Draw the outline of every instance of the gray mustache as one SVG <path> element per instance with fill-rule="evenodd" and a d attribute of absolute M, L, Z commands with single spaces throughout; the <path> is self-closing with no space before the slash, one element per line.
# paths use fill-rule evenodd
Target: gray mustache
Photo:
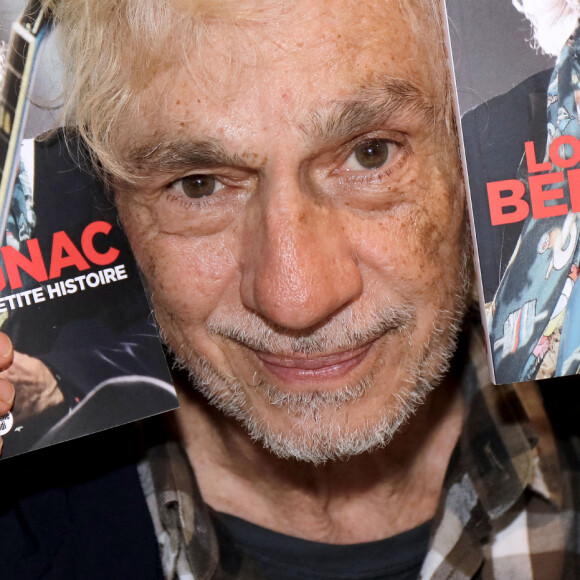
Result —
<path fill-rule="evenodd" d="M 409 304 L 395 307 L 374 308 L 371 313 L 355 313 L 350 309 L 344 310 L 319 327 L 297 331 L 274 326 L 256 314 L 245 312 L 231 315 L 217 314 L 208 320 L 206 327 L 209 334 L 229 339 L 253 350 L 273 353 L 283 356 L 298 354 L 310 355 L 315 354 L 326 354 L 351 350 L 368 343 L 391 331 L 402 332 L 410 328 L 415 319 L 415 308 Z"/>

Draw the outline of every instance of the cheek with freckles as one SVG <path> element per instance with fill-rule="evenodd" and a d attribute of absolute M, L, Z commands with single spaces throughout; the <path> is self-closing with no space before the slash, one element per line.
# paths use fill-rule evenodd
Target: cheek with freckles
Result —
<path fill-rule="evenodd" d="M 461 260 L 461 242 L 463 229 L 464 211 L 461 186 L 458 180 L 448 181 L 433 170 L 428 181 L 417 180 L 407 186 L 412 193 L 405 202 L 397 207 L 395 211 L 371 216 L 358 224 L 359 260 L 379 276 L 395 290 L 410 301 L 420 300 L 433 307 L 446 307 L 456 289 Z"/>
<path fill-rule="evenodd" d="M 223 239 L 206 238 L 200 239 L 160 235 L 149 243 L 142 261 L 144 273 L 153 294 L 154 304 L 164 315 L 168 314 L 186 324 L 202 324 L 216 307 L 226 296 L 234 285 L 236 274 L 236 268 L 232 253 L 226 245 Z"/>
<path fill-rule="evenodd" d="M 158 321 L 171 346 L 177 348 L 193 338 L 204 334 L 205 321 L 221 301 L 230 299 L 230 295 L 236 286 L 237 264 L 232 248 L 235 244 L 235 228 L 211 236 L 195 237 L 164 233 L 158 227 L 153 213 L 147 206 L 130 203 L 125 198 L 118 196 L 119 213 L 138 263 L 144 275 Z"/>

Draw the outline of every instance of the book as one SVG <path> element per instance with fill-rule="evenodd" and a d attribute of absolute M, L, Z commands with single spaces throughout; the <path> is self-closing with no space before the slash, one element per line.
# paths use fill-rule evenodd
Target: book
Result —
<path fill-rule="evenodd" d="M 475 248 L 480 297 L 492 377 L 497 384 L 577 374 L 580 370 L 580 289 L 577 285 L 580 261 L 579 227 L 580 207 L 580 81 L 578 26 L 578 9 L 566 1 L 549 3 L 499 0 L 446 1 L 449 45 L 453 61 L 458 122 L 461 129 L 463 159 Z"/>
<path fill-rule="evenodd" d="M 4 441 L 2 459 L 174 409 L 178 404 L 150 306 L 137 267 L 110 196 L 89 165 L 87 153 L 74 133 L 60 129 L 38 139 L 22 139 L 29 93 L 42 38 L 49 23 L 38 1 L 29 3 L 22 18 L 13 27 L 11 48 L 5 59 L 0 107 L 0 228 L 3 241 L 0 248 L 0 330 L 10 335 L 15 351 L 14 364 L 3 374 L 15 384 L 16 398 L 12 412 L 0 417 L 0 434 Z"/>

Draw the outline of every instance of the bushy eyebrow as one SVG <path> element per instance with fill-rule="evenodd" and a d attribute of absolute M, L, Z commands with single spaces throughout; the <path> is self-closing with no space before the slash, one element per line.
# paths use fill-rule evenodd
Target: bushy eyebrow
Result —
<path fill-rule="evenodd" d="M 384 77 L 359 90 L 353 98 L 332 102 L 330 106 L 322 107 L 311 112 L 310 119 L 301 125 L 301 130 L 307 135 L 315 139 L 336 140 L 348 138 L 369 128 L 386 123 L 392 118 L 403 114 L 413 116 L 417 119 L 427 124 L 432 124 L 435 117 L 434 102 L 418 88 L 406 80 Z"/>
<path fill-rule="evenodd" d="M 227 166 L 240 166 L 245 164 L 241 156 L 229 154 L 217 140 L 210 139 L 199 141 L 181 138 L 176 139 L 166 136 L 153 136 L 149 141 L 132 149 L 125 157 L 126 162 L 137 171 L 167 173 L 178 171 L 188 168 L 192 170 L 204 168 L 208 169 Z"/>
<path fill-rule="evenodd" d="M 359 89 L 350 98 L 320 104 L 311 110 L 307 120 L 298 127 L 312 141 L 333 141 L 347 139 L 370 128 L 385 124 L 390 119 L 404 114 L 414 117 L 425 123 L 432 123 L 434 119 L 434 103 L 419 89 L 407 81 L 387 77 Z M 124 156 L 125 162 L 135 171 L 142 174 L 171 173 L 186 170 L 191 171 L 224 167 L 247 167 L 249 162 L 244 155 L 230 154 L 217 139 L 198 140 L 181 137 L 175 137 L 170 134 L 157 134 L 150 137 L 147 142 L 136 146 Z"/>

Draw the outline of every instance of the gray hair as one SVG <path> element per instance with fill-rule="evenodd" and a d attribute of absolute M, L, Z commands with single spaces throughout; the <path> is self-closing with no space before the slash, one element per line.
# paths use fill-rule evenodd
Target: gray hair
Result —
<path fill-rule="evenodd" d="M 534 46 L 549 55 L 557 56 L 567 40 L 577 27 L 580 16 L 580 4 L 578 0 L 544 0 L 540 3 L 536 0 L 512 0 L 514 7 L 528 19 L 532 26 Z"/>
<path fill-rule="evenodd" d="M 75 127 L 88 146 L 96 166 L 103 168 L 103 177 L 128 182 L 138 182 L 138 176 L 130 174 L 119 152 L 115 150 L 116 137 L 138 112 L 141 97 L 153 77 L 179 62 L 187 62 L 189 48 L 203 45 L 209 21 L 238 23 L 266 21 L 276 17 L 275 8 L 280 6 L 282 0 L 255 0 L 242 3 L 235 0 L 100 0 L 92 2 L 85 0 L 41 0 L 52 12 L 58 26 L 65 78 L 64 124 Z M 432 39 L 432 49 L 429 53 L 433 66 L 442 67 L 443 73 L 437 79 L 449 87 L 443 23 L 440 0 L 399 0 L 401 8 L 408 19 L 412 30 L 418 35 L 428 34 Z M 452 109 L 448 91 L 448 102 L 439 104 L 449 120 L 448 127 L 453 130 Z"/>

